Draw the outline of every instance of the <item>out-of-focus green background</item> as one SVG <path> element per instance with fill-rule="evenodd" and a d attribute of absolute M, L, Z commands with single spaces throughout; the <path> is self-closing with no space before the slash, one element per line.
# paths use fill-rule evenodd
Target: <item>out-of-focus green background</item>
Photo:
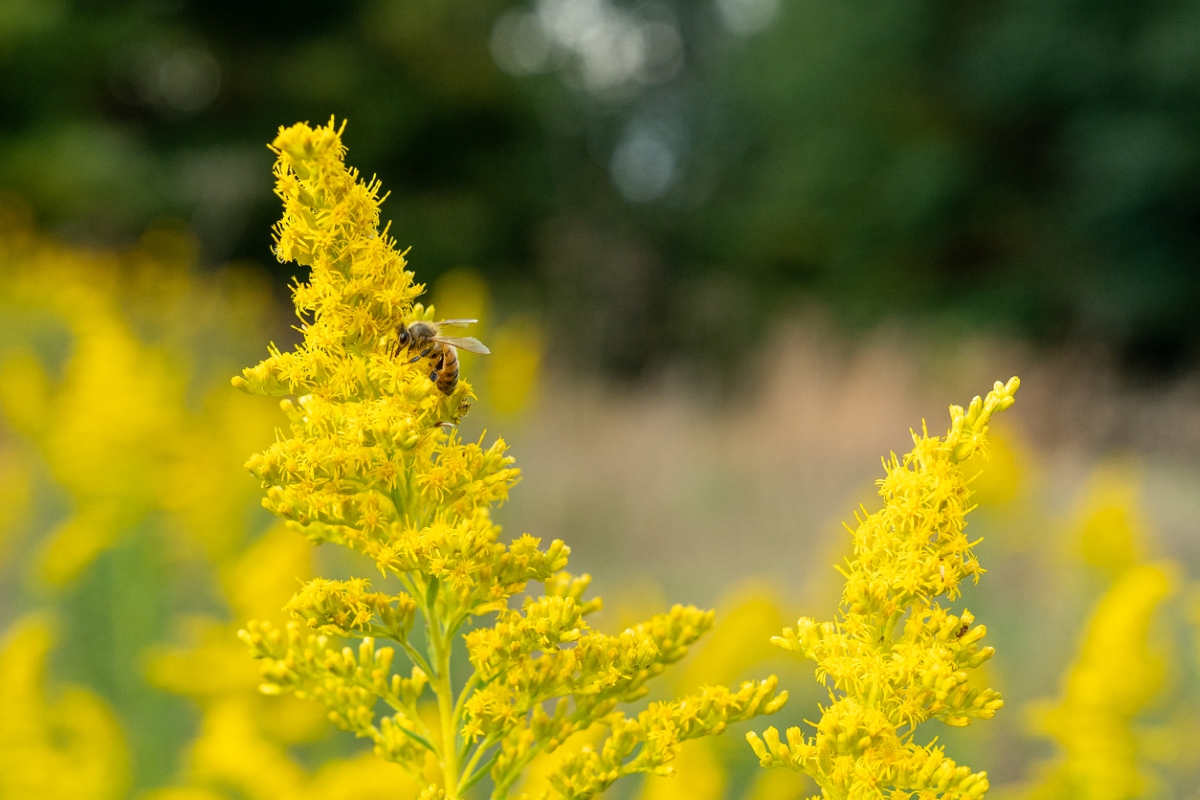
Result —
<path fill-rule="evenodd" d="M 1017 406 L 1005 414 L 973 524 L 988 576 L 964 598 L 1000 651 L 984 676 L 1010 700 L 996 720 L 942 735 L 956 757 L 991 774 L 997 797 L 1192 797 L 1200 779 L 1200 589 L 1200 350 L 1200 1 L 874 4 L 817 0 L 526 0 L 188 1 L 0 0 L 0 626 L 0 796 L 228 800 L 407 797 L 409 791 L 301 703 L 273 705 L 254 694 L 254 671 L 232 634 L 247 617 L 276 614 L 299 576 L 365 569 L 275 530 L 242 463 L 283 421 L 273 407 L 230 390 L 227 377 L 293 337 L 285 287 L 294 272 L 271 257 L 271 225 L 278 216 L 266 143 L 283 123 L 348 119 L 349 163 L 383 180 L 391 229 L 445 316 L 475 316 L 493 355 L 463 362 L 482 399 L 464 430 L 504 434 L 527 477 L 501 515 L 510 532 L 565 538 L 609 605 L 600 624 L 614 627 L 675 600 L 711 604 L 728 623 L 669 683 L 676 688 L 778 672 L 795 698 L 774 725 L 815 718 L 820 695 L 808 664 L 772 653 L 765 639 L 800 614 L 832 619 L 848 538 L 839 526 L 871 499 L 880 454 L 907 450 L 909 427 L 945 425 L 945 409 L 1016 373 L 1025 381 Z M 613 796 L 653 799 L 792 798 L 815 787 L 757 772 L 740 730 L 683 758 L 680 778 L 627 785 Z M 1171 576 L 1167 599 L 1118 602 L 1126 617 L 1102 616 L 1101 597 L 1129 597 L 1140 569 Z"/>
<path fill-rule="evenodd" d="M 857 327 L 900 313 L 957 325 L 986 325 L 1048 343 L 1068 336 L 1112 347 L 1128 367 L 1156 371 L 1191 363 L 1196 355 L 1200 227 L 1200 5 L 1188 0 L 907 3 L 888 6 L 808 0 L 529 0 L 520 4 L 495 0 L 143 0 L 4 0 L 0 13 L 0 184 L 25 196 L 48 231 L 97 246 L 125 243 L 164 218 L 181 221 L 198 234 L 205 266 L 247 258 L 287 276 L 267 255 L 275 213 L 264 144 L 280 124 L 349 117 L 353 159 L 392 189 L 387 213 L 428 279 L 465 264 L 485 274 L 505 299 L 544 307 L 573 364 L 640 376 L 667 357 L 699 362 L 741 360 L 773 317 L 815 299 Z"/>

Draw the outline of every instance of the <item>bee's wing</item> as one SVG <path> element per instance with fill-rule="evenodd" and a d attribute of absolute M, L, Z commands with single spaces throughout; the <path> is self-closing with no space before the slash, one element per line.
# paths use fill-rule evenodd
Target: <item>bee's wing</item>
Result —
<path fill-rule="evenodd" d="M 491 351 L 477 339 L 470 337 L 459 338 L 455 337 L 447 337 L 435 336 L 432 340 L 445 344 L 473 353 L 487 354 Z"/>
<path fill-rule="evenodd" d="M 477 322 L 477 319 L 448 319 L 446 320 L 441 320 L 435 323 L 438 327 L 466 327 Z"/>

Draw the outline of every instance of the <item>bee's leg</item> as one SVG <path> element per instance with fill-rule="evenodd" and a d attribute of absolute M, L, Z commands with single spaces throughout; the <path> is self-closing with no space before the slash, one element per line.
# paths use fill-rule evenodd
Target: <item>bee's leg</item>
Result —
<path fill-rule="evenodd" d="M 410 359 L 408 363 L 414 363 L 419 360 L 423 358 L 428 357 L 434 348 L 431 346 Z"/>
<path fill-rule="evenodd" d="M 436 381 L 438 376 L 438 373 L 435 369 L 435 371 L 431 372 L 429 377 L 431 381 Z"/>
<path fill-rule="evenodd" d="M 439 356 L 436 362 L 435 370 L 440 371 L 444 368 L 445 356 L 444 350 Z"/>

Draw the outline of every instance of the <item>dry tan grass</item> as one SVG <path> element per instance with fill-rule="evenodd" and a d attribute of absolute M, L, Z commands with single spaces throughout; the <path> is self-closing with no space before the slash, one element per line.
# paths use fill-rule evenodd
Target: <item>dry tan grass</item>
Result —
<path fill-rule="evenodd" d="M 560 379 L 550 370 L 539 404 L 520 420 L 488 420 L 489 427 L 507 436 L 526 478 L 501 514 L 511 531 L 568 539 L 574 548 L 574 568 L 590 570 L 606 584 L 645 580 L 663 586 L 669 596 L 708 601 L 749 576 L 764 577 L 803 595 L 815 590 L 826 596 L 836 577 L 829 567 L 843 552 L 842 525 L 861 501 L 871 507 L 881 455 L 908 450 L 908 430 L 926 419 L 935 432 L 947 425 L 946 405 L 986 392 L 992 382 L 1018 373 L 1024 380 L 1017 406 L 1001 420 L 999 431 L 1029 451 L 1048 496 L 1068 511 L 1081 482 L 1095 465 L 1115 459 L 1135 461 L 1146 475 L 1145 502 L 1167 552 L 1199 562 L 1192 521 L 1200 510 L 1200 490 L 1194 489 L 1200 468 L 1200 383 L 1192 380 L 1154 389 L 1123 388 L 1101 356 L 1076 350 L 1041 353 L 1006 341 L 979 339 L 948 344 L 892 327 L 852 343 L 815 320 L 782 326 L 771 348 L 775 362 L 750 365 L 759 371 L 736 398 L 716 403 L 701 398 L 712 393 L 669 379 L 636 387 Z"/>

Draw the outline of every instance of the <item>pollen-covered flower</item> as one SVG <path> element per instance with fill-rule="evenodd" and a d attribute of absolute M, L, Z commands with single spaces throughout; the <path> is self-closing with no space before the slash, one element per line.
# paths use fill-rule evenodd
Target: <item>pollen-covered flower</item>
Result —
<path fill-rule="evenodd" d="M 736 690 L 710 686 L 691 698 L 658 704 L 630 719 L 616 707 L 645 695 L 647 684 L 712 625 L 712 613 L 681 605 L 614 636 L 592 630 L 583 618 L 600 603 L 582 598 L 589 579 L 565 573 L 569 547 L 526 535 L 504 543 L 489 509 L 505 500 L 519 476 L 503 440 L 464 442 L 455 431 L 474 395 L 466 379 L 452 386 L 431 379 L 428 352 L 411 354 L 401 334 L 417 322 L 435 322 L 434 309 L 414 302 L 422 292 L 392 239 L 379 230 L 380 185 L 344 165 L 340 128 L 299 124 L 282 130 L 274 142 L 276 189 L 285 206 L 276 234 L 278 258 L 311 267 L 309 279 L 292 287 L 304 339 L 292 352 L 270 347 L 268 357 L 233 381 L 247 392 L 294 396 L 281 402 L 292 430 L 246 464 L 263 483 L 266 507 L 313 541 L 338 543 L 365 555 L 403 590 L 392 595 L 373 590 L 365 579 L 309 581 L 287 606 L 297 620 L 283 627 L 251 622 L 241 636 L 262 661 L 263 691 L 316 699 L 328 705 L 332 722 L 374 742 L 376 752 L 425 783 L 425 760 L 436 760 L 442 778 L 421 796 L 454 800 L 488 774 L 496 797 L 504 797 L 536 755 L 556 749 L 573 733 L 600 724 L 611 732 L 598 751 L 585 748 L 563 759 L 553 781 L 563 797 L 590 797 L 624 774 L 665 771 L 681 743 L 783 705 L 773 680 L 745 683 Z M 470 675 L 459 683 L 451 664 L 453 642 L 465 629 Z M 514 611 L 508 601 L 533 582 L 544 584 Z M 436 721 L 418 707 L 429 691 L 437 701 Z M 405 673 L 393 668 L 398 656 L 410 662 Z M 494 625 L 470 621 L 495 613 Z M 343 644 L 342 637 L 361 638 L 356 648 Z M 424 636 L 409 640 L 416 625 Z"/>
<path fill-rule="evenodd" d="M 980 646 L 987 630 L 967 611 L 954 615 L 937 598 L 956 599 L 963 580 L 977 581 L 982 571 L 965 531 L 965 515 L 970 509 L 970 478 L 962 463 L 985 448 L 990 416 L 1011 406 L 1020 381 L 1014 378 L 1006 385 L 998 382 L 985 399 L 976 397 L 967 409 L 951 406 L 951 427 L 945 438 L 914 433 L 914 449 L 900 460 L 894 454 L 884 462 L 887 474 L 879 483 L 883 509 L 859 518 L 853 534 L 854 553 L 839 570 L 846 578 L 838 619 L 822 623 L 804 617 L 772 642 L 817 662 L 817 677 L 829 688 L 830 704 L 823 709 L 814 734 L 806 736 L 798 726 L 787 729 L 785 742 L 775 728 L 747 736 L 763 766 L 787 766 L 813 777 L 825 798 L 880 798 L 917 792 L 923 797 L 980 797 L 989 788 L 985 772 L 975 773 L 946 757 L 942 748 L 915 742 L 916 727 L 933 718 L 955 727 L 992 717 L 1003 704 L 997 692 L 970 686 L 968 672 L 993 656 L 993 648 Z"/>

